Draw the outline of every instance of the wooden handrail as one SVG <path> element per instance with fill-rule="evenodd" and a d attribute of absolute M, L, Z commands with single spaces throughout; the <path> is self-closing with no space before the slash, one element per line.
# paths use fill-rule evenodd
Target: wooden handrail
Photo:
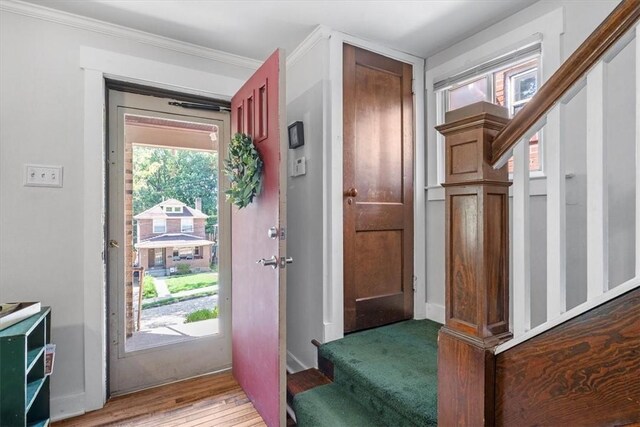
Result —
<path fill-rule="evenodd" d="M 541 118 L 545 116 L 567 91 L 595 65 L 596 65 L 610 47 L 614 45 L 640 18 L 640 0 L 623 0 L 551 77 L 525 106 L 496 137 L 492 143 L 492 154 L 491 163 L 494 167 L 523 137 Z"/>

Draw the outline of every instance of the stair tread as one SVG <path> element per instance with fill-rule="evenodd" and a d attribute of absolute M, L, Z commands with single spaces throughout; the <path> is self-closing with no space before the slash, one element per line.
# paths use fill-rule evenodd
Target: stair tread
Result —
<path fill-rule="evenodd" d="M 293 406 L 296 416 L 296 422 L 299 427 L 366 427 L 381 426 L 380 421 L 354 398 L 346 392 L 338 384 L 330 383 L 299 393 L 294 397 Z"/>
<path fill-rule="evenodd" d="M 290 396 L 293 397 L 299 393 L 303 392 L 315 387 L 322 385 L 330 384 L 331 380 L 328 378 L 317 369 L 312 368 L 302 371 L 287 375 L 287 391 Z"/>
<path fill-rule="evenodd" d="M 387 418 L 402 419 L 405 423 L 421 425 L 435 425 L 437 414 L 437 334 L 441 324 L 426 320 L 413 320 L 352 334 L 340 340 L 324 344 L 319 349 L 320 355 L 334 363 L 334 381 L 354 395 L 368 394 L 369 399 L 361 399 L 369 410 Z"/>

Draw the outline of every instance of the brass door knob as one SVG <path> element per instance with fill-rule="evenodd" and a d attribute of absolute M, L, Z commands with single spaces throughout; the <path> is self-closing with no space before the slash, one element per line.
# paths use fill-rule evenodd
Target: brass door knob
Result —
<path fill-rule="evenodd" d="M 357 189 L 355 188 L 351 188 L 345 191 L 345 196 L 348 197 L 356 197 L 358 193 Z"/>

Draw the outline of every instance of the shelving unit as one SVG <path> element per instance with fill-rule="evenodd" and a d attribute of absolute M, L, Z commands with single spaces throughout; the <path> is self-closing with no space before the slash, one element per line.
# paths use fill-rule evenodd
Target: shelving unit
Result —
<path fill-rule="evenodd" d="M 45 427 L 49 425 L 50 419 L 50 402 L 49 377 L 45 375 L 45 345 L 50 342 L 50 307 L 43 307 L 40 312 L 12 326 L 0 331 L 0 426 L 6 427 L 21 426 L 34 426 Z"/>

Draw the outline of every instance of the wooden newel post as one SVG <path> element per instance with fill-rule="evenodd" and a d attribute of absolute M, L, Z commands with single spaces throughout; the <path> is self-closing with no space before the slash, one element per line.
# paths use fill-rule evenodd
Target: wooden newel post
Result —
<path fill-rule="evenodd" d="M 473 426 L 494 424 L 494 346 L 511 337 L 509 330 L 508 267 L 509 250 L 508 245 L 508 190 L 509 184 L 507 167 L 496 170 L 491 166 L 491 143 L 495 136 L 509 122 L 507 109 L 482 101 L 447 113 L 444 124 L 436 129 L 445 136 L 446 238 L 446 265 L 445 324 L 439 334 L 438 363 L 438 423 L 442 425 Z"/>

